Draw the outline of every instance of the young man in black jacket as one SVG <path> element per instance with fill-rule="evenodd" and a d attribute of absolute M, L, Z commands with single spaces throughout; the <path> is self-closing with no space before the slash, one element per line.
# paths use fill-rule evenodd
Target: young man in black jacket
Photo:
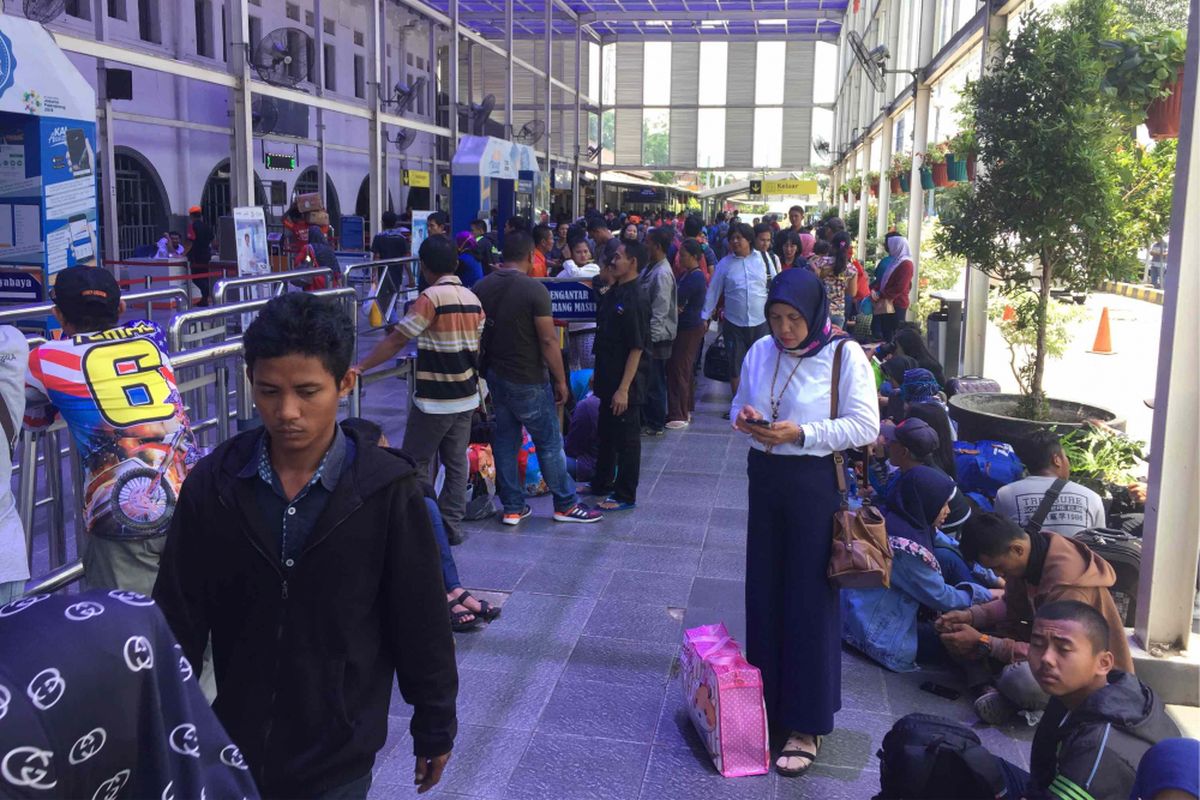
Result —
<path fill-rule="evenodd" d="M 1114 658 L 1109 646 L 1109 626 L 1103 615 L 1086 603 L 1063 599 L 1038 608 L 1031 635 L 1029 660 L 1036 681 L 1052 697 L 1035 732 L 1028 774 L 1004 760 L 1000 763 L 1008 779 L 1008 797 L 1036 800 L 1100 800 L 1129 797 L 1141 756 L 1152 746 L 1163 739 L 1179 736 L 1178 729 L 1152 691 L 1133 675 L 1113 668 Z"/>
<path fill-rule="evenodd" d="M 414 707 L 411 730 L 416 758 L 415 781 L 423 792 L 439 781 L 456 734 L 457 671 L 437 549 L 416 465 L 407 456 L 363 442 L 335 422 L 339 400 L 351 390 L 352 321 L 329 300 L 292 292 L 271 301 L 244 334 L 245 359 L 263 429 L 242 433 L 219 446 L 193 469 L 180 494 L 154 594 L 190 662 L 198 668 L 210 634 L 218 695 L 213 709 L 243 753 L 263 797 L 310 798 L 366 798 L 375 757 L 387 738 L 388 708 L 394 673 L 404 699 Z"/>

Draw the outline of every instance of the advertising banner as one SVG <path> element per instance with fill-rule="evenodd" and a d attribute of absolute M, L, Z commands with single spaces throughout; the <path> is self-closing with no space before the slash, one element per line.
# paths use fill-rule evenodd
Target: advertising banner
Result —
<path fill-rule="evenodd" d="M 411 251 L 414 255 L 419 253 L 420 246 L 428 236 L 428 218 L 432 212 L 428 211 L 412 211 L 412 218 L 411 241 Z"/>
<path fill-rule="evenodd" d="M 42 117 L 40 121 L 40 161 L 44 198 L 44 222 L 45 262 L 48 276 L 71 266 L 97 264 L 98 247 L 96 182 L 94 158 L 96 132 L 94 123 Z"/>
<path fill-rule="evenodd" d="M 239 277 L 268 275 L 271 271 L 268 253 L 267 233 L 264 213 L 262 207 L 234 207 L 233 212 L 235 235 L 235 250 Z M 241 296 L 247 300 L 269 298 L 271 294 L 271 286 L 245 287 Z M 243 330 L 254 320 L 255 313 L 241 314 Z"/>

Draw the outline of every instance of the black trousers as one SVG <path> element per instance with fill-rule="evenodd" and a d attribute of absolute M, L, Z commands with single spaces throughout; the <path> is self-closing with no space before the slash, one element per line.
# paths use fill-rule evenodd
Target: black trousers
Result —
<path fill-rule="evenodd" d="M 201 293 L 201 298 L 203 302 L 207 303 L 211 296 L 211 289 L 212 279 L 207 277 L 201 278 L 192 277 L 191 281 Z M 212 271 L 211 264 L 208 260 L 203 262 L 197 261 L 193 262 L 189 261 L 189 271 L 191 275 L 203 274 Z"/>
<path fill-rule="evenodd" d="M 598 428 L 598 439 L 599 451 L 592 486 L 595 491 L 609 491 L 617 501 L 635 503 L 640 474 L 641 428 L 641 405 L 632 405 L 619 417 L 611 412 L 611 401 L 602 398 L 599 411 Z"/>

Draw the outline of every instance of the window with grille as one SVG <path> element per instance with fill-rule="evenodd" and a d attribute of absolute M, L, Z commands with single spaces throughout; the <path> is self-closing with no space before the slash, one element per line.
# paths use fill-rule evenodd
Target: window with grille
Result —
<path fill-rule="evenodd" d="M 287 18 L 296 21 L 300 21 L 300 11 L 299 6 L 293 3 L 286 3 L 285 10 Z"/>
<path fill-rule="evenodd" d="M 78 19 L 87 20 L 91 19 L 89 0 L 66 0 L 64 11 L 67 15 Z"/>
<path fill-rule="evenodd" d="M 361 55 L 354 55 L 353 59 L 354 75 L 354 96 L 357 98 L 365 98 L 365 58 Z"/>
<path fill-rule="evenodd" d="M 118 246 L 120 258 L 134 257 L 136 249 L 154 245 L 165 231 L 167 220 L 167 209 L 155 183 L 144 167 L 136 158 L 124 153 L 117 153 L 114 158 L 116 198 L 117 204 L 116 213 L 118 228 Z"/>
<path fill-rule="evenodd" d="M 139 37 L 142 41 L 161 44 L 160 10 L 158 0 L 138 0 L 138 15 Z"/>
<path fill-rule="evenodd" d="M 323 22 L 323 30 L 326 35 L 336 35 L 336 23 L 333 19 L 325 18 Z"/>
<path fill-rule="evenodd" d="M 336 50 L 334 45 L 330 44 L 323 44 L 324 58 L 324 86 L 326 90 L 337 91 L 336 78 Z"/>
<path fill-rule="evenodd" d="M 121 20 L 127 20 L 127 13 L 125 0 L 108 0 L 107 5 L 107 15 L 111 18 Z"/>

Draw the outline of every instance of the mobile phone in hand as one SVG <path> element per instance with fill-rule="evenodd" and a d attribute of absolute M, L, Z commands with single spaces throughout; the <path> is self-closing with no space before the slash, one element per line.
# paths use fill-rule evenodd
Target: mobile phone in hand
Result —
<path fill-rule="evenodd" d="M 919 686 L 921 690 L 935 695 L 951 701 L 956 700 L 961 696 L 961 693 L 951 688 L 930 681 L 926 681 Z"/>
<path fill-rule="evenodd" d="M 746 418 L 744 421 L 748 424 L 763 427 L 770 427 L 772 423 L 768 420 L 764 418 L 760 418 L 754 419 Z"/>

